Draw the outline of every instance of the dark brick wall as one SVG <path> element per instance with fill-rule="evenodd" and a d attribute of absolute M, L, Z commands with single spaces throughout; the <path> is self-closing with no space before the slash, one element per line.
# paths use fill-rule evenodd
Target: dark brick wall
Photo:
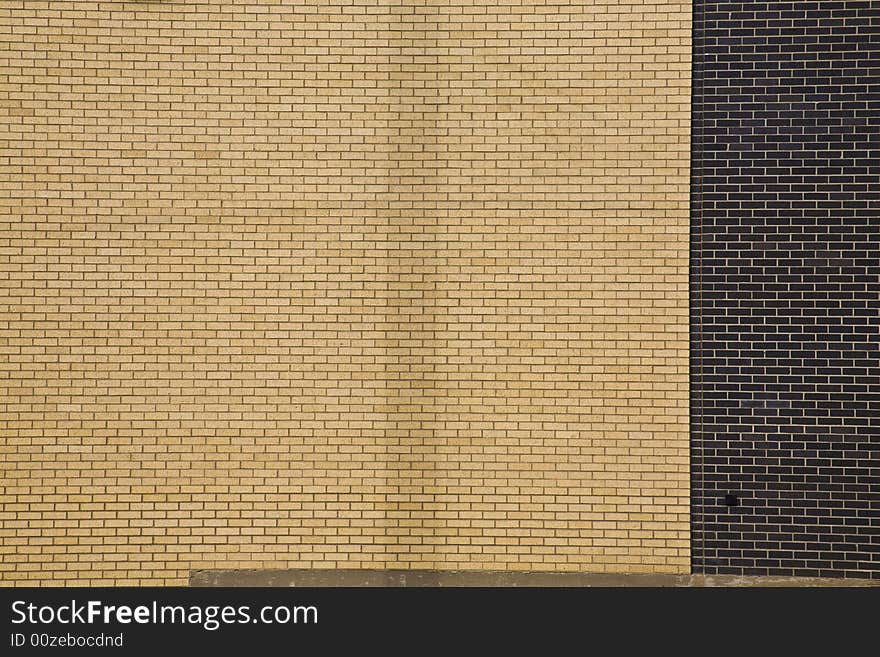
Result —
<path fill-rule="evenodd" d="M 694 9 L 694 61 L 692 246 L 692 455 L 693 571 L 699 573 L 880 577 L 880 177 L 880 2 L 697 2 Z"/>

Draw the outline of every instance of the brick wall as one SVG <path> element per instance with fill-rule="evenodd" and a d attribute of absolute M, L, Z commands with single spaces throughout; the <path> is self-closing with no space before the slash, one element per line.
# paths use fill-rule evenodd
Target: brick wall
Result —
<path fill-rule="evenodd" d="M 0 10 L 2 214 L 0 218 L 0 402 L 3 583 L 180 584 L 192 568 L 390 567 L 683 572 L 689 570 L 687 288 L 691 6 L 667 1 L 390 3 L 319 0 L 315 2 L 7 2 Z"/>
<path fill-rule="evenodd" d="M 704 2 L 695 4 L 693 284 L 693 568 L 700 573 L 880 577 L 880 252 L 880 2 Z"/>

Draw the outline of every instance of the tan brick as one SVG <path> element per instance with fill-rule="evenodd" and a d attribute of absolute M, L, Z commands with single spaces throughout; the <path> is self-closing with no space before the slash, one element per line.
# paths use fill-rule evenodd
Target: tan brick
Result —
<path fill-rule="evenodd" d="M 475 0 L 436 11 L 325 0 L 309 3 L 208 1 L 189 6 L 55 0 L 6 8 L 0 15 L 2 154 L 0 161 L 0 457 L 6 465 L 0 493 L 0 584 L 160 585 L 184 583 L 191 568 L 371 567 L 686 572 L 688 568 L 687 306 L 690 4 L 653 0 L 561 5 Z"/>

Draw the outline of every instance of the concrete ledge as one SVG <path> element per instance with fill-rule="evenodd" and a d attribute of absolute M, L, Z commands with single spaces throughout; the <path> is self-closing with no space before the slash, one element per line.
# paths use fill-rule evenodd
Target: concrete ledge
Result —
<path fill-rule="evenodd" d="M 258 570 L 196 570 L 191 572 L 189 584 L 194 587 L 626 587 L 849 587 L 880 586 L 880 580 L 783 577 L 760 577 L 712 575 L 570 573 L 514 571 L 375 570 L 361 569 L 292 569 Z"/>

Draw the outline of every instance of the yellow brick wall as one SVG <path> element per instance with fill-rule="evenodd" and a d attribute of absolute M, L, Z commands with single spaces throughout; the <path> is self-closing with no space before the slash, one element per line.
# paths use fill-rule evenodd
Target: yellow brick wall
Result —
<path fill-rule="evenodd" d="M 690 5 L 660 0 L 414 2 L 410 0 L 196 1 L 188 2 L 7 2 L 0 5 L 0 173 L 0 431 L 2 435 L 2 584 L 180 584 L 192 568 L 346 567 L 688 572 L 687 298 Z"/>

